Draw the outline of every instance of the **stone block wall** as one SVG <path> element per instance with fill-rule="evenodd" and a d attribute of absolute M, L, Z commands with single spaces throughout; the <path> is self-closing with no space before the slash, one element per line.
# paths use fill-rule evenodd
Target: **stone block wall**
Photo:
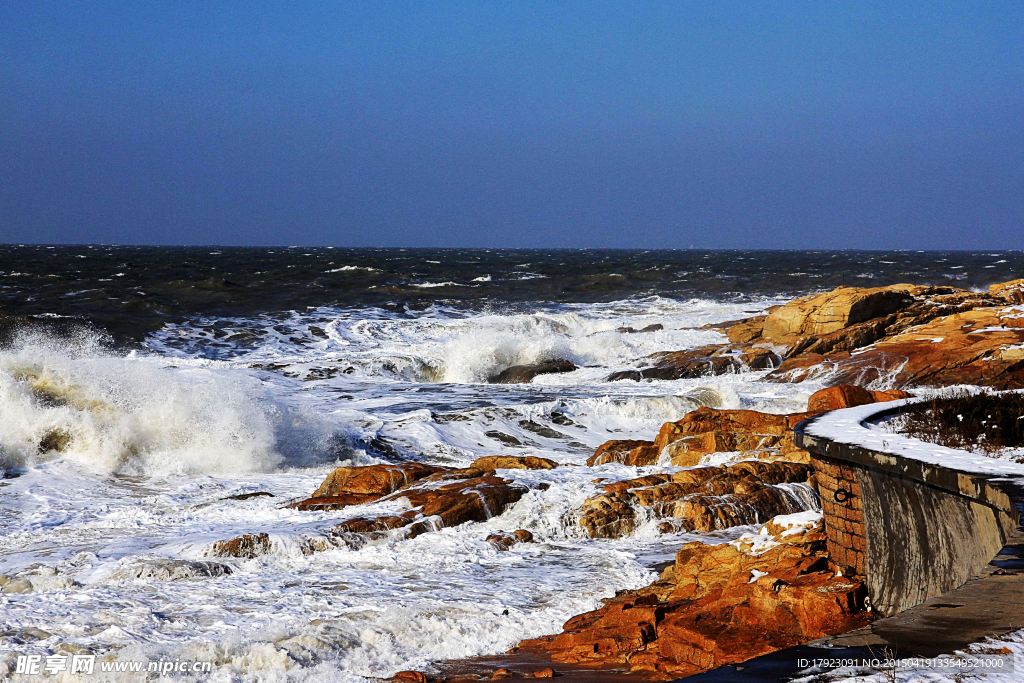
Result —
<path fill-rule="evenodd" d="M 860 484 L 854 466 L 815 455 L 810 461 L 815 470 L 821 501 L 829 553 L 833 562 L 843 568 L 844 575 L 863 577 L 866 572 L 866 537 Z"/>

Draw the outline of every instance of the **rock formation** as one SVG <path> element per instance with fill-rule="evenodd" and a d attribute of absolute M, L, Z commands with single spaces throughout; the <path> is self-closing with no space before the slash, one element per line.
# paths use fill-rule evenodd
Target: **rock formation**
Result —
<path fill-rule="evenodd" d="M 677 379 L 739 371 L 775 368 L 767 379 L 787 382 L 827 376 L 829 382 L 864 385 L 871 382 L 900 387 L 918 384 L 947 385 L 962 383 L 982 384 L 996 388 L 1024 388 L 1024 312 L 1012 305 L 1024 303 L 1024 279 L 993 285 L 986 294 L 949 287 L 923 287 L 905 284 L 867 289 L 847 287 L 796 299 L 763 315 L 715 326 L 727 335 L 730 343 L 682 351 L 652 354 L 649 367 L 612 373 L 608 379 Z"/>
<path fill-rule="evenodd" d="M 772 349 L 750 345 L 742 347 L 731 347 L 724 345 L 710 345 L 684 351 L 654 353 L 647 357 L 654 365 L 637 370 L 627 370 L 614 372 L 607 377 L 607 381 L 652 379 L 669 380 L 699 377 L 751 370 L 771 369 L 781 364 L 781 359 Z"/>
<path fill-rule="evenodd" d="M 808 483 L 813 475 L 813 469 L 807 464 L 745 461 L 728 467 L 701 467 L 668 474 L 656 474 L 606 485 L 600 494 L 589 499 L 584 503 L 579 520 L 580 526 L 592 537 L 620 537 L 630 534 L 644 518 L 664 519 L 661 531 L 711 531 L 741 525 L 762 523 L 777 515 L 805 510 L 806 500 L 815 496 L 809 487 L 804 500 L 775 485 L 787 483 Z"/>
<path fill-rule="evenodd" d="M 485 470 L 510 469 L 541 469 L 548 470 L 558 466 L 558 463 L 550 459 L 532 456 L 485 456 L 475 460 L 470 467 Z"/>
<path fill-rule="evenodd" d="M 826 554 L 825 537 L 819 526 L 809 530 L 788 529 L 773 537 L 764 533 L 749 542 L 711 546 L 689 542 L 679 550 L 674 565 L 666 569 L 659 580 L 644 589 L 621 592 L 596 611 L 571 618 L 561 634 L 525 641 L 517 649 L 521 653 L 540 652 L 559 662 L 622 669 L 666 681 L 727 664 L 739 663 L 760 655 L 866 625 L 868 617 L 864 609 L 865 590 L 861 583 L 838 575 Z"/>
<path fill-rule="evenodd" d="M 560 359 L 525 365 L 518 365 L 512 366 L 489 378 L 489 383 L 529 383 L 538 375 L 546 374 L 571 372 L 577 369 L 575 365 L 569 361 Z"/>
<path fill-rule="evenodd" d="M 665 423 L 654 441 L 638 440 L 613 440 L 601 445 L 587 461 L 589 467 L 612 462 L 636 466 L 650 466 L 663 460 L 665 464 L 688 467 L 698 464 L 705 455 L 718 452 L 740 452 L 742 457 L 795 462 L 808 462 L 808 454 L 795 446 L 793 429 L 799 422 L 821 412 L 879 401 L 887 401 L 910 396 L 906 391 L 868 391 L 855 386 L 837 386 L 818 391 L 810 397 L 806 413 L 780 415 L 747 410 L 722 410 L 703 407 L 689 413 L 678 421 Z"/>
<path fill-rule="evenodd" d="M 360 545 L 367 539 L 377 538 L 394 529 L 404 529 L 404 538 L 413 538 L 423 533 L 472 521 L 481 522 L 503 513 L 507 507 L 518 501 L 526 491 L 526 487 L 478 470 L 468 469 L 442 473 L 431 478 L 432 485 L 408 487 L 381 500 L 405 499 L 409 507 L 406 512 L 353 517 L 342 521 L 327 531 L 328 536 L 341 543 Z"/>
<path fill-rule="evenodd" d="M 492 544 L 497 550 L 504 551 L 509 550 L 512 546 L 522 542 L 529 543 L 533 542 L 533 536 L 531 532 L 523 529 L 519 529 L 511 533 L 500 532 L 487 536 L 486 541 Z"/>
<path fill-rule="evenodd" d="M 789 358 L 768 378 L 777 381 L 797 381 L 827 375 L 830 381 L 859 384 L 882 383 L 896 386 L 978 384 L 1000 389 L 1024 388 L 1024 312 L 1012 309 L 980 308 L 938 318 L 852 351 L 834 351 L 826 354 L 806 353 Z"/>

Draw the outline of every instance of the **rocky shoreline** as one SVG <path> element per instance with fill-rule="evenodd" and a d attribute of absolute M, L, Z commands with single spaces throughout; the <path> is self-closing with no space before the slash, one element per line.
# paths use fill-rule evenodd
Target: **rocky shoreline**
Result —
<path fill-rule="evenodd" d="M 687 378 L 750 370 L 770 370 L 764 382 L 799 382 L 813 378 L 831 386 L 812 395 L 804 412 L 787 414 L 701 408 L 662 426 L 654 440 L 614 440 L 601 445 L 587 461 L 589 468 L 612 463 L 637 467 L 666 466 L 673 470 L 608 483 L 577 510 L 574 522 L 590 538 L 628 537 L 642 522 L 655 520 L 661 533 L 715 531 L 743 525 L 760 525 L 760 532 L 716 545 L 686 543 L 653 584 L 606 599 L 602 607 L 566 621 L 562 633 L 524 641 L 507 655 L 510 665 L 486 672 L 441 674 L 440 681 L 551 677 L 556 668 L 516 667 L 516 662 L 549 661 L 561 665 L 660 680 L 677 678 L 861 627 L 872 619 L 862 576 L 847 576 L 829 557 L 818 508 L 816 476 L 807 453 L 795 445 L 793 429 L 799 422 L 826 411 L 908 397 L 907 387 L 976 384 L 1000 389 L 1024 387 L 1024 279 L 978 293 L 953 288 L 900 285 L 870 289 L 842 288 L 789 302 L 763 315 L 714 326 L 728 336 L 729 343 L 653 354 L 642 368 L 613 372 L 608 381 Z M 530 489 L 501 475 L 501 471 L 568 466 L 533 456 L 482 457 L 463 469 L 406 462 L 336 469 L 309 498 L 289 503 L 299 511 L 343 510 L 352 505 L 388 502 L 387 511 L 343 518 L 307 545 L 310 553 L 344 545 L 354 548 L 387 537 L 410 538 L 467 522 L 497 518 Z M 210 545 L 210 557 L 252 557 L 269 548 L 269 538 L 249 534 Z M 559 360 L 533 367 L 516 365 L 492 379 L 496 382 L 528 382 L 542 374 L 575 370 Z M 499 551 L 533 540 L 529 531 L 516 529 L 493 534 L 486 539 Z M 431 673 L 399 672 L 394 681 L 435 681 Z M 732 464 L 703 464 L 708 455 L 730 453 Z"/>

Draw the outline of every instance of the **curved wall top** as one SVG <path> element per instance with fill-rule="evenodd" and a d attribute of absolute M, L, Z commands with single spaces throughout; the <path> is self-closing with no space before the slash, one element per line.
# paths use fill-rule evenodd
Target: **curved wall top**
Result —
<path fill-rule="evenodd" d="M 916 399 L 910 399 L 833 411 L 802 422 L 796 428 L 796 444 L 810 452 L 817 474 L 831 556 L 847 573 L 864 577 L 874 609 L 884 615 L 893 614 L 956 588 L 981 573 L 1017 527 L 1024 507 L 1024 465 L 931 444 L 886 431 L 875 423 Z"/>

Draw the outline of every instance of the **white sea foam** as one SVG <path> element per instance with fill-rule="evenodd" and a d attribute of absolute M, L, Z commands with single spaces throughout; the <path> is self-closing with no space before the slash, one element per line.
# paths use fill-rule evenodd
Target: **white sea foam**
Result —
<path fill-rule="evenodd" d="M 60 457 L 98 471 L 152 475 L 157 474 L 267 471 L 288 464 L 301 464 L 325 457 L 332 431 L 319 415 L 298 411 L 266 390 L 256 378 L 205 362 L 187 364 L 134 354 L 126 356 L 103 352 L 94 339 L 83 338 L 63 343 L 37 336 L 24 336 L 0 355 L 0 466 L 9 469 Z"/>
<path fill-rule="evenodd" d="M 650 523 L 628 539 L 589 539 L 575 525 L 575 510 L 599 489 L 594 478 L 622 479 L 657 470 L 619 465 L 583 466 L 595 447 L 609 438 L 652 438 L 661 424 L 700 406 L 788 411 L 802 409 L 815 386 L 762 385 L 755 373 L 670 382 L 603 382 L 611 371 L 633 366 L 649 353 L 706 344 L 722 337 L 702 324 L 749 315 L 750 307 L 701 301 L 652 299 L 557 307 L 526 313 L 433 309 L 417 314 L 323 309 L 279 318 L 172 324 L 149 340 L 150 354 L 114 355 L 86 337 L 72 344 L 27 337 L 0 353 L 0 443 L 5 464 L 22 475 L 6 481 L 0 501 L 0 572 L 31 592 L 5 594 L 1 609 L 7 630 L 38 628 L 51 635 L 18 646 L 24 652 L 51 652 L 68 643 L 123 659 L 209 659 L 215 663 L 214 680 L 363 680 L 409 668 L 428 669 L 439 660 L 502 652 L 524 638 L 557 632 L 569 617 L 594 608 L 615 591 L 647 585 L 655 576 L 648 566 L 671 558 L 684 541 L 726 542 L 757 529 L 745 527 L 708 535 L 662 534 Z M 501 471 L 532 490 L 502 515 L 404 540 L 397 537 L 309 554 L 307 544 L 339 520 L 376 509 L 372 505 L 337 511 L 299 512 L 282 504 L 310 494 L 338 461 L 362 463 L 397 457 L 458 466 L 491 454 L 536 454 L 569 465 L 546 471 Z M 522 385 L 484 385 L 485 378 L 511 365 L 565 357 L 581 369 Z M 253 560 L 207 557 L 211 543 L 246 533 L 268 533 L 271 552 Z M 501 553 L 484 539 L 492 532 L 528 529 L 536 539 Z M 38 454 L 39 443 L 56 428 L 73 437 L 62 453 Z M 624 335 L 615 328 L 664 324 L 660 332 Z M 228 497 L 254 491 L 274 494 L 241 500 Z"/>

